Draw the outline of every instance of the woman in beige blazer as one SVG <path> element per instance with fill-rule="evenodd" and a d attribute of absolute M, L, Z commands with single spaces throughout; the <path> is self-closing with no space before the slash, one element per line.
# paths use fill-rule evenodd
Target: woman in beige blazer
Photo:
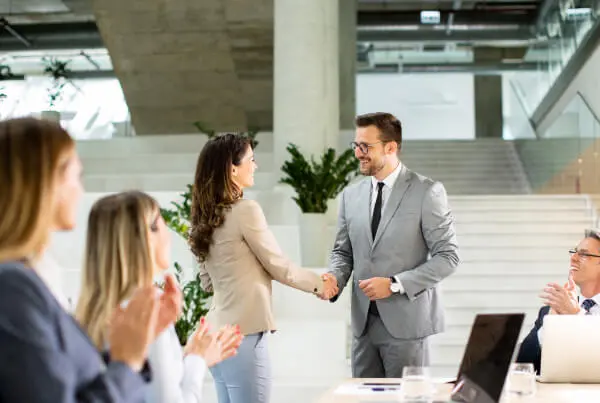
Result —
<path fill-rule="evenodd" d="M 302 291 L 320 296 L 326 295 L 335 286 L 315 273 L 298 267 L 283 254 L 275 238 L 269 229 L 262 209 L 256 201 L 242 199 L 243 189 L 253 185 L 256 166 L 251 140 L 245 136 L 237 134 L 224 134 L 211 139 L 201 151 L 197 165 L 192 197 L 192 213 L 190 237 L 191 248 L 201 265 L 201 280 L 205 289 L 214 291 L 213 301 L 208 315 L 209 321 L 219 327 L 228 323 L 237 323 L 245 337 L 236 356 L 211 368 L 217 391 L 219 403 L 265 403 L 269 401 L 271 380 L 266 335 L 276 329 L 273 317 L 271 283 L 274 280 Z"/>

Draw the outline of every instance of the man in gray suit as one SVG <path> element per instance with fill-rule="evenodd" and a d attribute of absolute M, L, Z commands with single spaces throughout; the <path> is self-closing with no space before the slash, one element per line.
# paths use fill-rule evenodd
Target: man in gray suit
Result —
<path fill-rule="evenodd" d="M 399 161 L 402 139 L 401 122 L 389 113 L 373 113 L 356 117 L 356 139 L 352 144 L 360 164 L 360 172 L 368 177 L 344 190 L 341 197 L 337 234 L 331 257 L 331 271 L 323 276 L 339 288 L 339 294 L 324 296 L 334 302 L 353 274 L 351 308 L 353 338 L 352 347 L 352 377 L 368 378 L 401 377 L 403 366 L 429 366 L 428 336 L 444 331 L 444 318 L 437 284 L 454 272 L 459 262 L 458 249 L 453 220 L 444 186 L 440 183 L 411 171 Z"/>

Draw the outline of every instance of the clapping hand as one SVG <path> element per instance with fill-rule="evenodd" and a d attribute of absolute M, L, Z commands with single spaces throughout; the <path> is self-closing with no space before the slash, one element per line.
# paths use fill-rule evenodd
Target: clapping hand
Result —
<path fill-rule="evenodd" d="M 232 326 L 228 325 L 223 327 L 215 334 L 209 334 L 210 327 L 205 318 L 202 318 L 199 326 L 186 345 L 184 351 L 185 355 L 192 354 L 201 356 L 205 361 L 207 366 L 211 367 L 235 355 L 243 339 L 243 337 L 238 326 Z"/>
<path fill-rule="evenodd" d="M 317 296 L 324 300 L 328 300 L 332 298 L 338 294 L 339 290 L 336 277 L 330 273 L 326 273 L 321 276 L 324 283 L 324 287 L 322 293 Z"/>
<path fill-rule="evenodd" d="M 561 314 L 577 314 L 580 309 L 576 296 L 575 283 L 570 275 L 569 279 L 564 286 L 554 283 L 550 283 L 544 288 L 543 292 L 540 296 L 543 300 L 545 305 L 549 306 L 552 313 Z"/>
<path fill-rule="evenodd" d="M 122 361 L 136 371 L 141 369 L 146 358 L 148 346 L 169 326 L 175 322 L 181 313 L 182 305 L 182 295 L 175 278 L 171 275 L 167 275 L 165 279 L 165 285 L 162 293 L 156 286 L 150 286 L 139 288 L 125 307 L 117 306 L 109 324 L 109 338 L 111 360 Z"/>
<path fill-rule="evenodd" d="M 160 310 L 159 291 L 153 286 L 137 289 L 126 307 L 117 306 L 110 322 L 108 339 L 110 347 L 110 356 L 112 361 L 124 363 L 135 371 L 141 370 L 145 360 L 148 347 L 155 339 L 157 322 Z"/>
<path fill-rule="evenodd" d="M 159 300 L 159 312 L 155 329 L 155 335 L 156 337 L 162 333 L 166 328 L 174 323 L 179 317 L 181 315 L 183 302 L 182 297 L 182 293 L 176 280 L 172 274 L 167 274 L 165 277 L 165 282 L 163 290 Z"/>

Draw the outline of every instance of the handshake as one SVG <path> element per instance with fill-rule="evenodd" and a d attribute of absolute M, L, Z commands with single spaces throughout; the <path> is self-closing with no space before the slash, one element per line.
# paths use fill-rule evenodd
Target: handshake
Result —
<path fill-rule="evenodd" d="M 322 293 L 317 295 L 320 299 L 324 300 L 328 300 L 332 298 L 338 294 L 339 290 L 337 280 L 333 274 L 329 273 L 325 273 L 321 276 L 324 285 Z"/>
<path fill-rule="evenodd" d="M 388 298 L 392 295 L 391 284 L 392 282 L 390 277 L 372 277 L 359 281 L 358 286 L 361 290 L 369 299 L 371 301 Z M 324 300 L 329 300 L 339 293 L 338 283 L 336 277 L 331 273 L 326 273 L 321 276 L 324 283 L 323 291 L 316 296 Z"/>

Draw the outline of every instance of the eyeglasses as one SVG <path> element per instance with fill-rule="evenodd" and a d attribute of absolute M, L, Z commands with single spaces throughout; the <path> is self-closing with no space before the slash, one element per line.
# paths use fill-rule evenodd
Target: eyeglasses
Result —
<path fill-rule="evenodd" d="M 596 257 L 600 258 L 600 255 L 588 253 L 588 252 L 581 251 L 575 248 L 568 251 L 570 255 L 577 254 L 578 254 L 580 258 Z"/>
<path fill-rule="evenodd" d="M 350 145 L 354 151 L 358 147 L 363 154 L 368 154 L 370 148 L 371 148 L 378 144 L 387 143 L 383 141 L 378 141 L 380 142 L 372 143 L 363 143 L 351 142 Z"/>

